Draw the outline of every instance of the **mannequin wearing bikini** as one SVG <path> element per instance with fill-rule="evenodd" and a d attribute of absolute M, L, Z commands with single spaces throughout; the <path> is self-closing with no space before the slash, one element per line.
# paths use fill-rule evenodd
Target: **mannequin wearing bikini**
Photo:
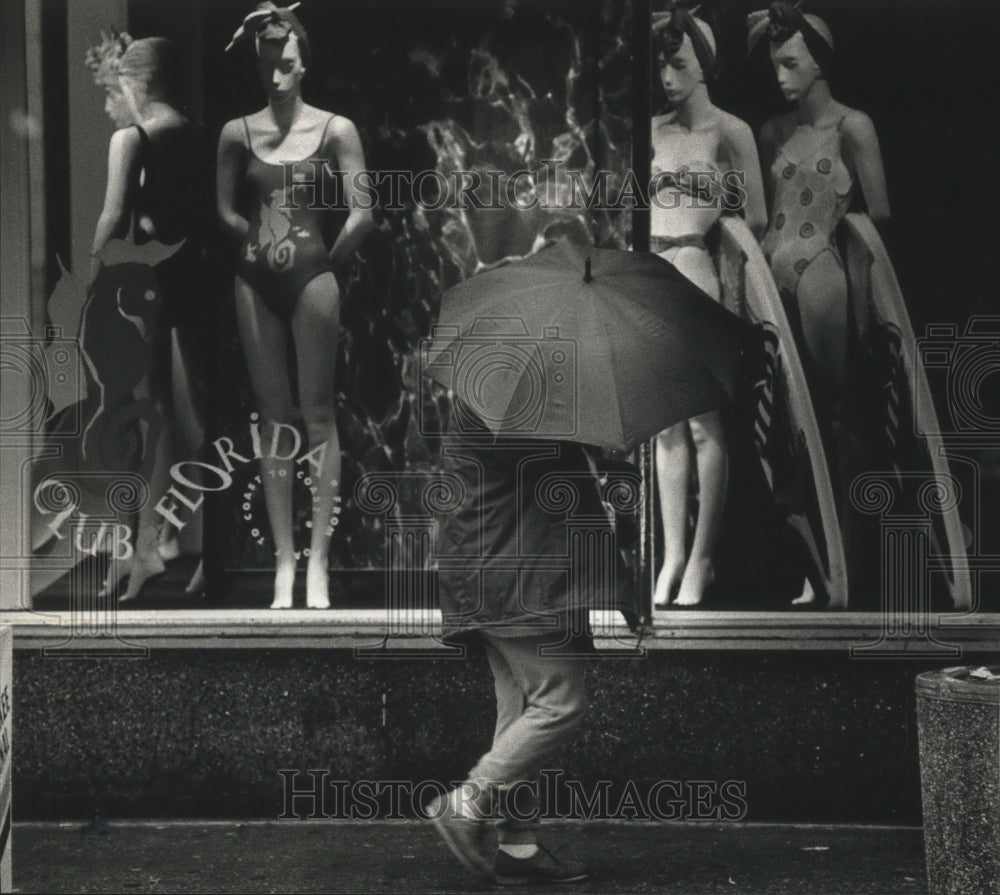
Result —
<path fill-rule="evenodd" d="M 294 343 L 299 403 L 309 442 L 311 478 L 315 484 L 306 585 L 306 605 L 310 608 L 329 608 L 328 552 L 341 470 L 340 447 L 335 415 L 334 371 L 338 344 L 340 288 L 338 279 L 373 222 L 356 195 L 356 178 L 366 168 L 360 140 L 352 121 L 303 103 L 300 87 L 310 55 L 307 35 L 294 14 L 267 2 L 247 18 L 237 35 L 255 39 L 259 75 L 269 100 L 266 109 L 226 123 L 220 136 L 218 153 L 217 208 L 222 225 L 238 253 L 235 292 L 238 330 L 261 419 L 261 443 L 278 446 L 261 459 L 264 496 L 276 550 L 276 575 L 272 608 L 291 608 L 296 566 L 293 538 L 292 485 L 295 459 L 277 459 L 289 455 L 290 428 L 295 416 L 286 347 L 289 329 Z M 326 177 L 340 176 L 340 210 L 325 207 L 321 197 Z M 238 197 L 249 186 L 250 207 L 242 208 Z M 341 225 L 334 236 L 330 222 Z"/>
<path fill-rule="evenodd" d="M 738 173 L 742 182 L 744 212 L 748 225 L 759 234 L 766 224 L 762 179 L 754 138 L 746 123 L 713 105 L 706 84 L 706 70 L 714 68 L 715 41 L 709 26 L 680 8 L 654 22 L 654 42 L 661 85 L 672 111 L 652 117 L 652 198 L 650 215 L 651 247 L 715 300 L 720 297 L 719 278 L 704 238 L 729 206 L 725 194 L 726 172 Z M 654 589 L 654 607 L 698 606 L 714 577 L 711 555 L 718 536 L 727 487 L 728 467 L 721 415 L 714 411 L 671 427 L 655 437 L 654 453 L 664 537 L 664 558 Z M 688 493 L 692 461 L 698 479 L 698 510 L 689 556 L 687 551 Z"/>

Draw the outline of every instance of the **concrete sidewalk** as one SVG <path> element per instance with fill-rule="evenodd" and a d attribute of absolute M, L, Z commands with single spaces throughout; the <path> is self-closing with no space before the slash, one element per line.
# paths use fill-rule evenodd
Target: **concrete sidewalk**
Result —
<path fill-rule="evenodd" d="M 306 893 L 440 893 L 508 891 L 465 876 L 429 824 L 417 822 L 276 821 L 258 822 L 112 822 L 109 834 L 87 837 L 78 824 L 26 823 L 13 825 L 14 892 L 22 893 Z M 548 822 L 543 828 L 546 845 L 587 861 L 593 870 L 589 882 L 555 887 L 557 891 L 589 893 L 731 893 L 786 893 L 828 895 L 884 895 L 891 893 L 927 893 L 921 829 L 884 827 L 674 823 L 596 822 Z M 514 892 L 553 891 L 521 886 Z"/>

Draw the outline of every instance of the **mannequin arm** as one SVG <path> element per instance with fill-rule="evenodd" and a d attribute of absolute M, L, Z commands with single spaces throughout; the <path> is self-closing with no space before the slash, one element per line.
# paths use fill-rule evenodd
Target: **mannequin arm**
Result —
<path fill-rule="evenodd" d="M 890 219 L 890 213 L 885 176 L 878 140 L 872 121 L 867 115 L 859 111 L 853 111 L 845 118 L 843 127 L 844 153 L 846 160 L 852 165 L 862 193 L 869 216 L 878 225 Z"/>

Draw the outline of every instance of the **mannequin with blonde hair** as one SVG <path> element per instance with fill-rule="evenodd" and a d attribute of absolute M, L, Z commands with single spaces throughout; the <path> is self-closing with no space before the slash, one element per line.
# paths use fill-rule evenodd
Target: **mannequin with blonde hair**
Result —
<path fill-rule="evenodd" d="M 105 111 L 117 128 L 110 140 L 106 194 L 93 239 L 91 283 L 101 275 L 100 254 L 112 239 L 127 238 L 138 245 L 152 241 L 178 247 L 169 258 L 154 267 L 160 298 L 150 330 L 142 335 L 150 344 L 150 363 L 136 390 L 136 398 L 148 398 L 167 424 L 159 439 L 147 428 L 143 450 L 154 454 L 148 499 L 139 512 L 132 559 L 121 570 L 129 575 L 128 587 L 120 600 L 136 599 L 147 580 L 165 571 L 164 559 L 176 554 L 177 546 L 154 504 L 169 486 L 168 473 L 171 461 L 194 459 L 204 443 L 202 397 L 194 383 L 203 376 L 204 350 L 199 346 L 207 325 L 204 309 L 205 271 L 202 261 L 204 146 L 202 130 L 177 109 L 176 94 L 182 64 L 176 46 L 160 36 L 134 40 L 126 33 L 112 32 L 87 53 L 87 63 L 97 84 L 106 90 Z M 204 585 L 200 563 L 186 591 L 199 592 Z M 190 523 L 200 543 L 200 520 Z M 103 590 L 108 591 L 115 584 L 110 573 Z"/>

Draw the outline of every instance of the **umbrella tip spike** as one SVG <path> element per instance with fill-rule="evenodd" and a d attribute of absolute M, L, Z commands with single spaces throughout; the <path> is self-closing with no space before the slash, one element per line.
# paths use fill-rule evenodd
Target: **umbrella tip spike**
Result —
<path fill-rule="evenodd" d="M 593 277 L 591 269 L 591 257 L 588 255 L 585 260 L 585 267 L 584 282 L 589 283 L 593 281 Z"/>

